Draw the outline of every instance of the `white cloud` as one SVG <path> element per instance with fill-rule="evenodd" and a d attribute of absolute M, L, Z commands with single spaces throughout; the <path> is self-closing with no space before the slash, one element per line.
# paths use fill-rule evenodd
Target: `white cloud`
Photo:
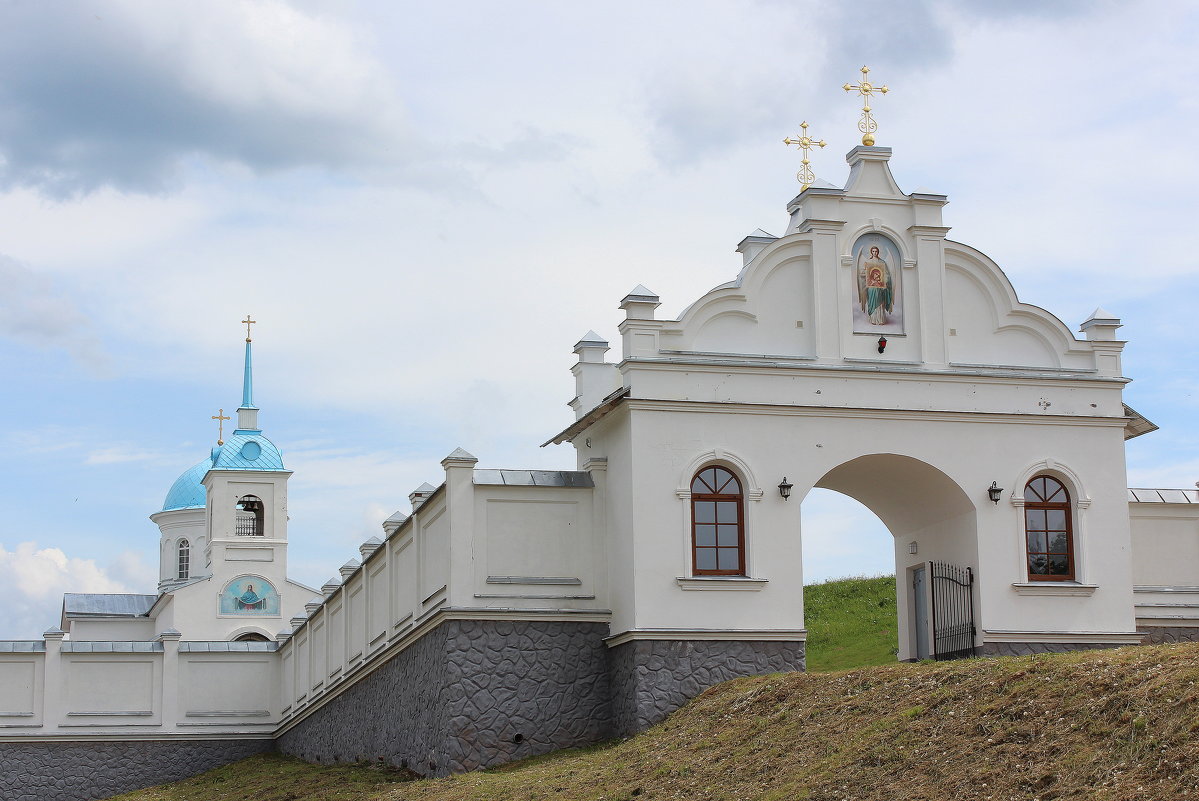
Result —
<path fill-rule="evenodd" d="M 0 575 L 6 578 L 0 585 L 0 607 L 6 611 L 0 622 L 0 638 L 37 638 L 43 630 L 59 623 L 62 595 L 66 592 L 94 592 L 98 593 L 153 592 L 154 571 L 147 568 L 140 553 L 120 552 L 109 567 L 101 567 L 95 560 L 68 557 L 61 549 L 53 547 L 40 548 L 35 541 L 19 542 L 12 551 L 0 543 Z"/>
<path fill-rule="evenodd" d="M 176 187 L 182 166 L 198 156 L 266 171 L 298 167 L 345 168 L 397 165 L 411 159 L 415 145 L 392 84 L 361 35 L 337 19 L 303 12 L 279 0 L 257 0 L 212 4 L 120 0 L 116 2 L 80 2 L 63 9 L 34 4 L 6 4 L 0 29 L 0 67 L 7 77 L 0 89 L 0 181 L 11 186 L 32 186 L 57 197 L 89 192 L 108 184 L 123 190 L 156 192 Z"/>
<path fill-rule="evenodd" d="M 66 350 L 91 369 L 99 373 L 107 371 L 108 358 L 96 336 L 93 323 L 70 298 L 64 298 L 62 290 L 55 282 L 35 272 L 13 259 L 0 254 L 0 331 L 0 335 L 42 348 L 59 347 Z"/>
<path fill-rule="evenodd" d="M 127 462 L 150 463 L 171 463 L 177 454 L 122 444 L 117 444 L 89 451 L 84 460 L 85 464 L 92 465 L 101 465 Z"/>

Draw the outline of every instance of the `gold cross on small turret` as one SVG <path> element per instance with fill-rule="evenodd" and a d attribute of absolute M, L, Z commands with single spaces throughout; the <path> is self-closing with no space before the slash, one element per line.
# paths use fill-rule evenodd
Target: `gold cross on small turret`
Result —
<path fill-rule="evenodd" d="M 783 140 L 785 145 L 798 145 L 802 151 L 803 155 L 800 169 L 796 176 L 801 184 L 801 191 L 808 189 L 816 178 L 810 166 L 809 156 L 811 148 L 816 147 L 825 148 L 826 142 L 822 140 L 816 140 L 808 135 L 808 123 L 804 120 L 801 124 L 801 134 L 796 138 L 788 137 Z"/>
<path fill-rule="evenodd" d="M 862 116 L 858 124 L 858 128 L 862 133 L 862 144 L 866 146 L 873 146 L 875 142 L 873 134 L 877 129 L 877 124 L 871 114 L 870 100 L 875 91 L 885 95 L 889 90 L 887 86 L 875 86 L 869 82 L 869 69 L 866 65 L 861 68 L 862 76 L 859 84 L 844 84 L 843 89 L 848 92 L 856 91 L 862 96 L 863 102 Z"/>
<path fill-rule="evenodd" d="M 211 419 L 217 420 L 219 428 L 218 439 L 218 446 L 223 445 L 224 444 L 223 437 L 223 422 L 231 419 L 231 417 L 223 415 L 223 408 L 218 410 L 218 416 L 212 416 Z"/>
<path fill-rule="evenodd" d="M 251 331 L 250 327 L 252 324 L 256 324 L 257 321 L 252 320 L 248 313 L 245 320 L 240 321 L 247 326 L 247 332 L 246 341 L 249 342 L 251 341 Z"/>

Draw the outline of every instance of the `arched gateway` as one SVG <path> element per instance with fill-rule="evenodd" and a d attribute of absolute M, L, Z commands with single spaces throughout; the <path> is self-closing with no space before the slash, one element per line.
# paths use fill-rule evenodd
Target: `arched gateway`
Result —
<path fill-rule="evenodd" d="M 897 600 L 898 658 L 911 659 L 973 652 L 973 639 L 965 649 L 960 639 L 961 628 L 973 629 L 978 605 L 967 590 L 964 603 L 943 603 L 938 616 L 937 606 L 954 584 L 947 577 L 930 575 L 929 562 L 954 565 L 971 578 L 978 574 L 977 519 L 979 508 L 949 475 L 920 458 L 894 453 L 876 453 L 855 457 L 825 472 L 811 486 L 843 493 L 864 505 L 882 521 L 894 539 Z M 926 459 L 940 456 L 921 446 L 917 452 Z M 944 635 L 938 643 L 937 632 L 954 631 L 951 644 Z M 903 437 L 891 437 L 892 447 L 903 447 Z"/>
<path fill-rule="evenodd" d="M 1082 324 L 1083 340 L 1046 310 L 1021 303 L 1003 271 L 982 253 L 947 238 L 941 194 L 901 192 L 890 173 L 888 148 L 856 147 L 846 157 L 852 169 L 845 189 L 812 185 L 788 205 L 789 221 L 782 237 L 756 231 L 737 246 L 745 261 L 738 277 L 703 294 L 675 320 L 657 318 L 658 296 L 640 285 L 624 299 L 619 360 L 606 362 L 607 343 L 591 332 L 576 345 L 576 423 L 551 441 L 574 444 L 582 471 L 604 468 L 604 515 L 614 664 L 633 668 L 631 714 L 650 721 L 658 714 L 645 700 L 725 659 L 753 668 L 780 663 L 802 668 L 804 651 L 801 501 L 814 486 L 837 490 L 862 502 L 884 522 L 895 539 L 901 660 L 941 654 L 989 654 L 1111 646 L 1139 642 L 1129 561 L 1131 542 L 1123 442 L 1153 427 L 1122 403 L 1120 321 L 1100 309 Z M 964 588 L 959 596 L 938 596 L 939 581 Z"/>

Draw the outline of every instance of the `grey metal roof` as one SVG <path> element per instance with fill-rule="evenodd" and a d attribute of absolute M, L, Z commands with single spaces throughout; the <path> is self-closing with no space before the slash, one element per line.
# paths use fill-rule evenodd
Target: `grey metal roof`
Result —
<path fill-rule="evenodd" d="M 1129 488 L 1128 493 L 1128 502 L 1153 503 L 1199 504 L 1199 489 L 1157 489 Z"/>
<path fill-rule="evenodd" d="M 68 653 L 151 653 L 163 651 L 163 643 L 155 641 L 63 641 L 61 651 Z"/>
<path fill-rule="evenodd" d="M 595 486 L 591 474 L 584 471 L 508 470 L 474 469 L 473 483 L 477 485 L 534 486 L 590 488 Z"/>
<path fill-rule="evenodd" d="M 569 441 L 610 412 L 617 405 L 626 398 L 631 390 L 627 387 L 621 387 L 603 399 L 600 404 L 577 420 L 571 425 L 540 446 L 545 447 L 551 444 L 559 444 Z"/>
<path fill-rule="evenodd" d="M 1125 428 L 1124 440 L 1127 440 L 1153 431 L 1158 430 L 1158 426 L 1150 421 L 1134 409 L 1126 404 L 1122 404 L 1125 415 L 1128 419 Z"/>
<path fill-rule="evenodd" d="M 157 595 L 86 593 L 66 593 L 63 597 L 63 612 L 66 617 L 72 618 L 96 616 L 111 617 L 129 617 L 146 616 L 154 603 Z"/>
<path fill-rule="evenodd" d="M 45 651 L 45 642 L 40 640 L 0 640 L 0 653 L 33 653 Z"/>
<path fill-rule="evenodd" d="M 278 643 L 271 641 L 180 641 L 179 646 L 179 652 L 272 652 L 277 650 Z"/>

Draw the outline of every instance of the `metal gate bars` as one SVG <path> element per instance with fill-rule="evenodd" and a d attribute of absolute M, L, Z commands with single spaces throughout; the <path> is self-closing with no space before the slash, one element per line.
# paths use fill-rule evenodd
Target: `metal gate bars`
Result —
<path fill-rule="evenodd" d="M 931 561 L 929 565 L 930 569 L 932 602 L 933 658 L 939 660 L 966 658 L 975 655 L 975 639 L 976 631 L 974 622 L 973 591 L 974 576 L 971 567 L 960 567 L 944 562 Z"/>

